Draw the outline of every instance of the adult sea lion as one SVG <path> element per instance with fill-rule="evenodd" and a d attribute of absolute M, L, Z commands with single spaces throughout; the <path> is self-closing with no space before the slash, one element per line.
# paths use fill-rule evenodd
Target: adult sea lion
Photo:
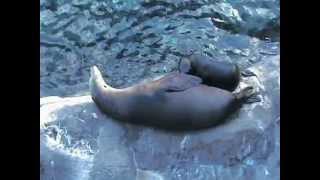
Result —
<path fill-rule="evenodd" d="M 156 127 L 174 130 L 191 130 L 211 127 L 222 122 L 232 113 L 241 107 L 245 100 L 251 96 L 252 92 L 252 88 L 246 88 L 238 93 L 232 93 L 222 89 L 201 84 L 202 80 L 198 77 L 182 73 L 175 72 L 170 73 L 159 79 L 146 83 L 142 83 L 129 87 L 121 89 L 114 88 L 105 83 L 100 72 L 95 65 L 91 69 L 91 75 L 89 83 L 92 98 L 101 111 L 105 113 L 114 119 L 131 123 Z"/>
<path fill-rule="evenodd" d="M 179 71 L 183 73 L 199 76 L 202 79 L 204 84 L 216 87 L 230 91 L 234 91 L 238 85 L 240 80 L 240 72 L 239 68 L 236 64 L 232 64 L 227 62 L 221 62 L 215 61 L 206 56 L 198 54 L 193 54 L 187 58 L 182 58 L 179 64 Z"/>

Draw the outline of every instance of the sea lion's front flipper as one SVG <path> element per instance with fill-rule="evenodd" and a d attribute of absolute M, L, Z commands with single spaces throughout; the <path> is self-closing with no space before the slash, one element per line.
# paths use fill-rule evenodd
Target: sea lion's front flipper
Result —
<path fill-rule="evenodd" d="M 179 61 L 178 68 L 178 69 L 180 73 L 187 73 L 191 71 L 191 64 L 190 60 L 186 59 L 187 58 L 183 58 Z"/>
<path fill-rule="evenodd" d="M 183 91 L 192 87 L 198 86 L 198 85 L 202 83 L 202 82 L 201 78 L 194 76 L 186 74 L 175 72 L 174 72 L 158 80 L 158 84 L 159 90 L 163 90 L 168 92 Z"/>

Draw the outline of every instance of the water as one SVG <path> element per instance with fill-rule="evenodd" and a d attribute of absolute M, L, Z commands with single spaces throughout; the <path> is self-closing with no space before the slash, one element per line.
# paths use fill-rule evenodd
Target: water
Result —
<path fill-rule="evenodd" d="M 213 56 L 222 61 L 228 61 L 238 63 L 241 67 L 245 68 L 257 62 L 266 56 L 279 54 L 279 30 L 280 26 L 279 1 L 269 0 L 231 0 L 227 1 L 215 0 L 192 1 L 188 0 L 115 0 L 111 1 L 93 0 L 42 0 L 40 4 L 40 37 L 41 75 L 40 82 L 41 97 L 54 95 L 67 96 L 86 94 L 88 89 L 89 67 L 93 65 L 98 65 L 108 79 L 108 83 L 116 87 L 122 87 L 129 86 L 144 79 L 157 76 L 175 70 L 179 59 L 192 51 L 203 52 L 209 56 Z"/>

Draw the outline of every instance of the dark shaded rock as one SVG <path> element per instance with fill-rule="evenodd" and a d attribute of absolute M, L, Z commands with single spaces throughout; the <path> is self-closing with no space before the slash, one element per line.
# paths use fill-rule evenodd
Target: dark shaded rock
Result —
<path fill-rule="evenodd" d="M 245 34 L 265 40 L 269 39 L 273 41 L 279 41 L 280 35 L 280 11 L 279 0 L 273 1 L 234 1 L 229 4 L 227 3 L 217 3 L 216 6 L 213 6 L 212 9 L 214 13 L 211 19 L 217 27 L 224 29 L 233 33 L 238 33 Z"/>

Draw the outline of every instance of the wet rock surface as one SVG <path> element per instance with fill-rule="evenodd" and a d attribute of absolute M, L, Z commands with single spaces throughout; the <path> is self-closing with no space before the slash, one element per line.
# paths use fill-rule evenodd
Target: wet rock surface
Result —
<path fill-rule="evenodd" d="M 225 124 L 211 129 L 195 132 L 182 132 L 178 133 L 117 122 L 106 115 L 101 113 L 89 96 L 73 97 L 64 98 L 51 96 L 40 99 L 40 115 L 41 121 L 40 125 L 41 149 L 41 179 L 79 180 L 108 179 L 188 179 L 221 179 L 225 180 L 242 179 L 263 179 L 270 180 L 279 179 L 280 153 L 280 138 L 279 133 L 280 129 L 280 72 L 279 68 L 280 56 L 273 56 L 262 60 L 246 70 L 257 75 L 242 79 L 239 89 L 249 85 L 254 86 L 261 96 L 261 102 L 246 105 Z"/>

